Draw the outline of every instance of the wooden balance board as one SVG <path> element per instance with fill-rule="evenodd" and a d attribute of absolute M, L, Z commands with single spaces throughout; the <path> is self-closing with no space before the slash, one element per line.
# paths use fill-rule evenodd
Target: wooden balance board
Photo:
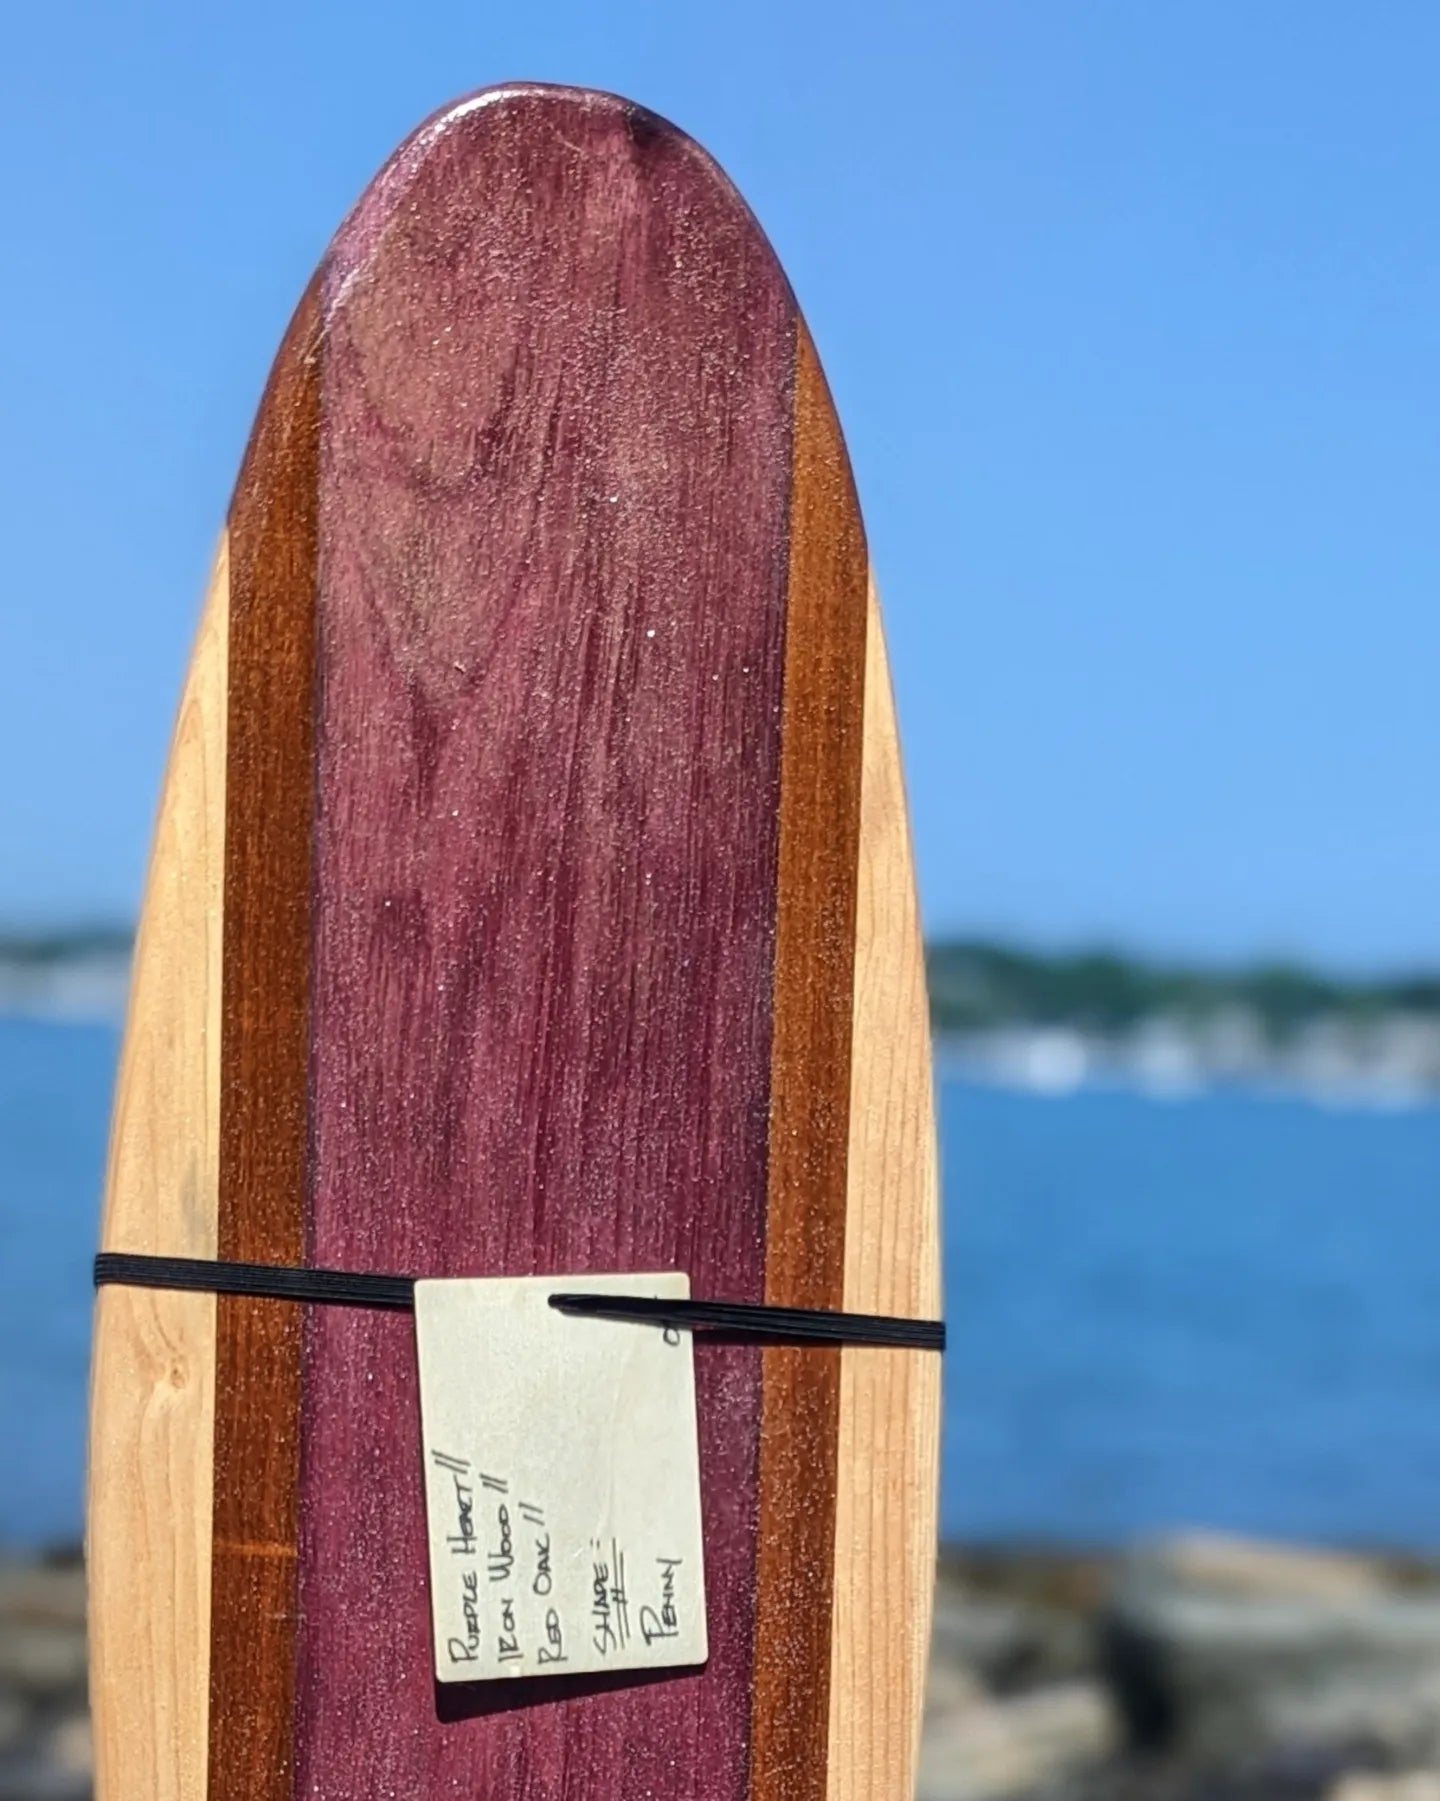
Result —
<path fill-rule="evenodd" d="M 688 1270 L 696 1296 L 927 1317 L 939 1311 L 929 1038 L 911 856 L 886 657 L 846 451 L 814 349 L 776 259 L 747 207 L 705 152 L 653 114 L 608 95 L 519 85 L 482 93 L 436 116 L 398 150 L 337 235 L 283 340 L 240 473 L 185 688 L 158 820 L 116 1103 L 102 1247 L 106 1250 L 433 1276 Z M 403 1313 L 111 1286 L 97 1296 L 89 1500 L 92 1693 L 101 1801 L 543 1801 L 819 1801 L 912 1794 L 934 1563 L 939 1359 L 925 1351 L 696 1342 L 709 1653 L 703 1668 L 658 1679 L 558 1682 L 518 1702 L 497 1683 L 440 1689 L 432 1666 L 413 1321 Z"/>

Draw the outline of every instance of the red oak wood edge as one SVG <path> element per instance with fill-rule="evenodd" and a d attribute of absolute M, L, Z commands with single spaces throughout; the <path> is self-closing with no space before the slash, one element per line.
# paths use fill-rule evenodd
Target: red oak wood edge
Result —
<path fill-rule="evenodd" d="M 882 640 L 844 442 L 805 326 L 763 233 L 717 166 L 672 126 L 611 95 L 509 86 L 441 112 L 400 148 L 339 232 L 282 345 L 240 475 L 173 749 L 145 908 L 113 1133 L 104 1248 L 443 1275 L 687 1268 L 697 1295 L 934 1316 L 937 1261 L 928 1042 L 908 832 Z M 360 1310 L 112 1289 L 98 1302 L 91 1452 L 92 1688 L 101 1797 L 265 1801 L 388 1794 L 798 1801 L 911 1793 L 933 1562 L 938 1369 L 926 1353 L 708 1345 L 696 1355 L 711 1657 L 699 1672 L 441 1695 L 431 1677 L 414 1355 L 406 1319 Z"/>

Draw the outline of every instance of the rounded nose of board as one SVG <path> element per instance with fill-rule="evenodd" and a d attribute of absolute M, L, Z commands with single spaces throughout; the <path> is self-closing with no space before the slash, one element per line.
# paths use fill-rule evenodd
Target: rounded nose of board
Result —
<path fill-rule="evenodd" d="M 787 283 L 754 218 L 710 157 L 656 116 L 610 95 L 514 85 L 448 107 L 402 145 L 336 235 L 279 353 L 238 481 L 192 680 L 206 701 L 203 741 L 178 733 L 137 967 L 126 1063 L 159 1073 L 118 1105 L 106 1247 L 424 1276 L 686 1270 L 701 1297 L 882 1312 L 894 1283 L 930 1269 L 926 1035 L 893 726 L 851 474 L 822 374 Z M 702 1672 L 440 1708 L 432 1679 L 413 1348 L 401 1317 L 220 1295 L 193 1353 L 203 1371 L 178 1462 L 205 1473 L 197 1520 L 114 1502 L 136 1449 L 126 1423 L 148 1394 L 112 1292 L 96 1386 L 97 1643 L 126 1681 L 97 1685 L 97 1715 L 117 1801 L 171 1787 L 223 1801 L 290 1801 L 292 1795 L 644 1793 L 659 1801 L 826 1801 L 831 1722 L 866 1713 L 868 1647 L 883 1640 L 899 1735 L 876 1767 L 908 1768 L 929 1551 L 932 1388 L 887 1369 L 842 1392 L 840 1352 L 708 1346 L 696 1366 L 710 1658 Z M 902 1414 L 912 1431 L 885 1436 L 909 1560 L 898 1583 L 860 1516 L 872 1472 L 839 1448 Z M 153 1640 L 200 1646 L 179 1673 L 126 1666 L 130 1616 L 185 1615 Z M 195 1592 L 130 1578 L 135 1546 L 186 1535 Z M 154 1177 L 151 1142 L 180 1143 L 209 1130 L 199 1195 Z M 848 1650 L 832 1633 L 836 1592 L 878 1625 Z M 181 1131 L 151 1131 L 141 1099 L 186 1099 Z M 902 1032 L 872 1016 L 896 992 L 909 996 Z M 194 985 L 164 975 L 193 939 Z"/>
<path fill-rule="evenodd" d="M 232 511 L 231 673 L 244 721 L 231 774 L 226 973 L 248 996 L 235 1021 L 219 1237 L 232 1256 L 440 1274 L 688 1268 L 697 1294 L 818 1307 L 842 1305 L 867 582 L 864 544 L 839 429 L 789 287 L 755 219 L 708 155 L 657 117 L 611 96 L 520 86 L 480 95 L 436 116 L 398 151 L 339 232 L 278 365 Z M 705 1677 L 608 1701 L 589 1738 L 597 1793 L 629 1744 L 657 1797 L 691 1781 L 663 1748 L 701 1735 L 711 1795 L 779 1801 L 750 1771 L 824 1770 L 839 1362 L 823 1352 L 790 1365 L 737 1350 L 708 1355 L 697 1372 L 712 1656 Z M 425 1641 L 423 1607 L 397 1637 L 393 1594 L 424 1595 L 418 1489 L 395 1480 L 357 1522 L 333 1503 L 376 1467 L 404 1467 L 413 1403 L 393 1323 L 333 1308 L 310 1319 L 302 1373 L 277 1349 L 263 1396 L 238 1356 L 221 1376 L 218 1487 L 291 1417 L 303 1603 L 275 1654 L 301 1671 L 291 1705 L 300 1774 L 379 1768 L 397 1792 L 424 1792 L 527 1756 L 523 1723 L 498 1717 L 422 1740 L 424 1769 L 404 1767 L 404 1711 L 431 1707 L 428 1679 L 394 1648 Z M 217 1576 L 217 1656 L 248 1584 L 249 1567 Z M 212 1763 L 244 1783 L 245 1734 Z M 354 1683 L 381 1697 L 357 1734 Z"/>

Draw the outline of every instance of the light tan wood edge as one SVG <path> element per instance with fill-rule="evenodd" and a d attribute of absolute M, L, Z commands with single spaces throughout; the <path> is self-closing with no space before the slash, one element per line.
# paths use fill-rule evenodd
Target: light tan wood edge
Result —
<path fill-rule="evenodd" d="M 940 1317 L 937 1167 L 930 1035 L 921 930 L 896 719 L 879 607 L 872 586 L 867 641 L 844 1305 L 847 1310 L 926 1318 Z M 914 1794 L 935 1579 L 941 1359 L 934 1353 L 846 1347 L 842 1353 L 827 1801 L 909 1801 Z"/>
<path fill-rule="evenodd" d="M 215 1331 L 214 1296 L 109 1287 L 97 1298 L 92 1382 L 87 1558 L 97 1801 L 204 1801 L 206 1786 Z M 152 853 L 114 1111 L 102 1247 L 203 1257 L 216 1255 L 228 567 L 222 540 L 177 723 Z M 893 703 L 879 613 L 872 594 L 867 655 L 845 1294 L 847 1310 L 939 1316 L 939 1259 L 933 1099 L 921 936 Z M 842 1353 L 828 1797 L 833 1801 L 905 1801 L 913 1794 L 934 1580 L 940 1369 L 933 1354 L 847 1348 Z"/>
<path fill-rule="evenodd" d="M 98 1801 L 203 1801 L 206 1793 L 215 1341 L 215 1297 L 110 1286 L 97 1296 L 92 1367 L 87 1524 L 91 1696 Z M 228 557 L 221 539 L 170 752 L 134 959 L 128 1015 L 114 1105 L 102 1240 L 105 1250 L 215 1257 L 218 1194 L 222 892 L 224 856 Z"/>

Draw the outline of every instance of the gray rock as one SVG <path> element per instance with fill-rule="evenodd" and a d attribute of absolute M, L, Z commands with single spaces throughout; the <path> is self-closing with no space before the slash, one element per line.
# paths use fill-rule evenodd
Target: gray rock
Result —
<path fill-rule="evenodd" d="M 1340 1600 L 1381 1593 L 1393 1586 L 1390 1571 L 1381 1560 L 1355 1554 L 1192 1531 L 1136 1547 L 1127 1561 L 1126 1572 L 1131 1578 L 1141 1569 L 1174 1585 L 1210 1593 L 1259 1599 Z"/>
<path fill-rule="evenodd" d="M 1425 1764 L 1440 1756 L 1440 1595 L 1422 1589 L 1400 1593 L 1375 1561 L 1210 1540 L 1186 1540 L 1137 1552 L 1124 1565 L 1105 1613 L 1103 1633 L 1107 1671 L 1136 1743 L 1171 1746 L 1206 1761 L 1236 1762 L 1278 1747 L 1355 1746 L 1368 1748 L 1391 1764 Z"/>
<path fill-rule="evenodd" d="M 88 1712 L 74 1712 L 62 1718 L 46 1736 L 46 1750 L 49 1762 L 58 1770 L 89 1778 L 93 1770 L 93 1740 Z"/>
<path fill-rule="evenodd" d="M 0 1690 L 0 1755 L 11 1751 L 23 1741 L 30 1720 L 30 1711 L 19 1696 L 9 1690 Z"/>
<path fill-rule="evenodd" d="M 936 1595 L 933 1632 L 934 1658 L 971 1669 L 991 1688 L 1006 1693 L 1081 1675 L 1094 1666 L 1093 1636 L 1086 1622 L 1076 1614 L 1038 1602 L 975 1591 L 952 1582 L 940 1584 Z"/>
<path fill-rule="evenodd" d="M 87 1773 L 59 1768 L 42 1755 L 20 1758 L 0 1758 L 0 1801 L 91 1801 L 93 1791 L 91 1778 Z"/>
<path fill-rule="evenodd" d="M 1119 1722 L 1104 1690 L 1095 1683 L 1077 1681 L 1043 1688 L 1009 1699 L 982 1698 L 927 1718 L 922 1745 L 916 1801 L 992 1801 L 1035 1793 L 1070 1773 L 1093 1765 L 1113 1754 L 1120 1743 Z"/>
<path fill-rule="evenodd" d="M 83 1569 L 77 1564 L 56 1565 L 9 1563 L 0 1565 L 0 1630 L 11 1624 L 51 1624 L 83 1628 L 85 1616 L 85 1582 Z"/>
<path fill-rule="evenodd" d="M 31 1702 L 84 1695 L 86 1675 L 86 1646 L 83 1631 L 71 1625 L 32 1623 L 21 1627 L 7 1621 L 0 1623 L 0 1686 Z"/>
<path fill-rule="evenodd" d="M 932 1653 L 928 1666 L 925 1700 L 926 1720 L 932 1720 L 981 1703 L 986 1699 L 986 1692 L 976 1673 L 965 1665 Z"/>
<path fill-rule="evenodd" d="M 1414 1770 L 1396 1774 L 1369 1772 L 1350 1772 L 1331 1789 L 1328 1801 L 1440 1801 L 1440 1770 Z"/>

